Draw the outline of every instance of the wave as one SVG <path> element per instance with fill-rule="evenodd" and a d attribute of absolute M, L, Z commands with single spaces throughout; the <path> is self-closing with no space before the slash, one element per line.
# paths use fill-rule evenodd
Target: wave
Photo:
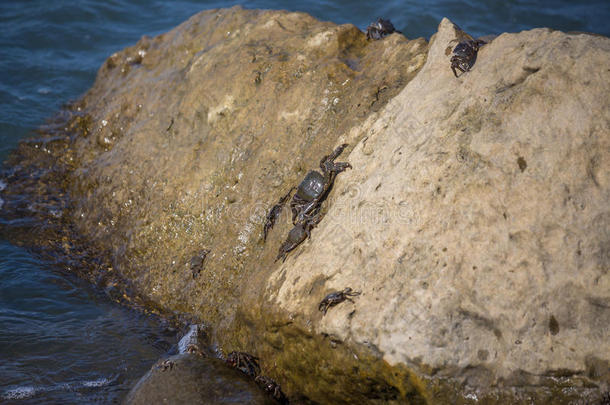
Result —
<path fill-rule="evenodd" d="M 195 324 L 189 326 L 189 330 L 182 338 L 178 343 L 178 352 L 181 354 L 187 352 L 188 346 L 192 344 L 197 345 L 198 343 L 198 336 L 200 332 L 200 326 Z"/>
<path fill-rule="evenodd" d="M 12 400 L 27 399 L 45 393 L 56 391 L 75 391 L 90 388 L 98 388 L 108 386 L 118 379 L 116 376 L 111 378 L 102 377 L 97 379 L 65 383 L 61 383 L 47 386 L 21 386 L 7 390 L 0 395 L 0 400 Z"/>

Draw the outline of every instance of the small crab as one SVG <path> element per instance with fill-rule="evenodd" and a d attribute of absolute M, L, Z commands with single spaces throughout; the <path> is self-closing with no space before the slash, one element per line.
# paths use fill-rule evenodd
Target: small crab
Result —
<path fill-rule="evenodd" d="M 306 223 L 300 223 L 294 226 L 289 233 L 287 238 L 285 242 L 280 246 L 279 250 L 278 255 L 275 260 L 276 261 L 280 259 L 284 262 L 288 253 L 294 249 L 301 243 L 306 239 L 310 237 L 310 233 L 312 228 L 318 223 L 321 215 L 317 215 L 315 218 Z"/>
<path fill-rule="evenodd" d="M 275 223 L 282 211 L 283 207 L 286 202 L 290 197 L 293 190 L 294 192 L 295 187 L 292 187 L 286 195 L 281 198 L 276 205 L 274 205 L 267 215 L 263 231 L 264 241 L 266 241 L 268 231 L 272 229 Z"/>
<path fill-rule="evenodd" d="M 321 159 L 320 166 L 322 173 L 313 170 L 307 173 L 306 177 L 299 185 L 291 201 L 292 219 L 294 226 L 298 223 L 307 222 L 315 218 L 319 210 L 321 204 L 328 194 L 332 186 L 337 175 L 347 169 L 352 167 L 349 163 L 345 162 L 335 163 L 334 161 L 349 144 L 343 144 L 338 147 L 330 154 Z"/>
<path fill-rule="evenodd" d="M 280 385 L 276 383 L 273 379 L 265 376 L 260 375 L 255 378 L 255 382 L 265 391 L 281 404 L 289 404 L 288 399 L 282 391 Z"/>
<path fill-rule="evenodd" d="M 168 359 L 167 359 L 163 361 L 163 362 L 156 366 L 156 368 L 161 370 L 163 372 L 170 370 L 170 371 L 174 368 L 175 364 L 172 360 Z"/>
<path fill-rule="evenodd" d="M 247 353 L 243 352 L 239 352 L 233 351 L 227 357 L 226 361 L 228 365 L 239 370 L 248 375 L 252 377 L 256 377 L 260 372 L 260 367 L 258 363 L 258 358 Z"/>
<path fill-rule="evenodd" d="M 211 251 L 210 249 L 203 249 L 191 258 L 190 263 L 190 268 L 193 279 L 197 278 L 202 269 L 203 269 L 205 260 L 206 260 L 207 256 Z"/>
<path fill-rule="evenodd" d="M 476 61 L 477 53 L 479 49 L 485 42 L 481 40 L 468 39 L 458 43 L 452 51 L 451 62 L 451 68 L 455 76 L 458 77 L 456 69 L 464 73 L 470 70 Z"/>
<path fill-rule="evenodd" d="M 205 357 L 203 351 L 195 344 L 189 344 L 186 348 L 186 352 L 188 353 L 197 355 L 201 357 Z"/>
<path fill-rule="evenodd" d="M 379 17 L 375 22 L 372 23 L 367 27 L 366 34 L 367 39 L 379 40 L 390 34 L 395 32 L 400 33 L 402 32 L 396 30 L 390 20 L 386 20 Z"/>
<path fill-rule="evenodd" d="M 353 302 L 355 302 L 349 297 L 353 296 L 357 296 L 362 293 L 357 291 L 353 291 L 349 286 L 342 291 L 338 291 L 328 294 L 320 303 L 318 309 L 325 315 L 327 311 L 330 307 L 334 306 L 346 300 Z"/>

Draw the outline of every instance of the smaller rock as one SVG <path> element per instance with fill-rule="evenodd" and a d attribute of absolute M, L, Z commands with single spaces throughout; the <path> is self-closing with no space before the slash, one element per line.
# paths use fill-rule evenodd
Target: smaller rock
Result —
<path fill-rule="evenodd" d="M 211 358 L 206 358 L 184 354 L 180 354 L 171 357 L 153 366 L 149 372 L 139 380 L 126 397 L 124 403 L 133 405 L 140 404 L 159 404 L 163 403 L 180 404 L 275 404 L 257 385 L 254 381 L 242 373 L 226 366 L 222 360 Z M 162 367 L 166 364 L 172 364 L 172 367 Z"/>

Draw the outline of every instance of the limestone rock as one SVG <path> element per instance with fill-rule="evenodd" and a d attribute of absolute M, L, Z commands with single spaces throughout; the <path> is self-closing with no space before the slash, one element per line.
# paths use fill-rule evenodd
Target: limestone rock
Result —
<path fill-rule="evenodd" d="M 455 378 L 464 383 L 464 391 L 481 393 L 480 388 L 551 385 L 552 377 L 591 377 L 608 390 L 610 354 L 610 73 L 610 39 L 584 35 L 571 35 L 545 29 L 502 35 L 480 49 L 474 68 L 456 79 L 450 69 L 448 56 L 461 33 L 445 18 L 432 40 L 426 64 L 414 79 L 381 112 L 376 122 L 362 127 L 363 139 L 346 159 L 354 168 L 338 177 L 328 213 L 307 242 L 270 276 L 268 298 L 294 318 L 309 319 L 313 334 L 328 335 L 339 341 L 372 347 L 391 365 L 410 365 L 429 376 Z M 363 292 L 361 296 L 332 308 L 323 318 L 316 306 L 327 293 L 349 287 Z M 532 398 L 566 398 L 570 395 L 540 390 Z"/>

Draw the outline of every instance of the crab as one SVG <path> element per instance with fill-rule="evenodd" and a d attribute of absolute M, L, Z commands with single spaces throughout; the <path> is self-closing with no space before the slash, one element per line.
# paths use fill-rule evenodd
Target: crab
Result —
<path fill-rule="evenodd" d="M 347 169 L 352 167 L 349 163 L 345 162 L 334 163 L 334 161 L 349 144 L 343 144 L 338 147 L 330 154 L 321 159 L 320 166 L 322 173 L 314 170 L 308 172 L 305 178 L 299 185 L 296 192 L 293 197 L 291 202 L 292 220 L 294 226 L 300 223 L 312 221 L 317 215 L 321 204 L 328 194 L 332 186 L 337 175 Z"/>
<path fill-rule="evenodd" d="M 342 291 L 338 291 L 328 294 L 320 303 L 318 309 L 325 315 L 327 311 L 330 307 L 334 306 L 346 300 L 354 302 L 350 297 L 357 296 L 362 293 L 358 291 L 353 291 L 349 286 Z"/>
<path fill-rule="evenodd" d="M 199 356 L 201 357 L 205 357 L 203 351 L 195 344 L 189 344 L 186 348 L 186 352 L 190 354 L 194 354 Z"/>
<path fill-rule="evenodd" d="M 280 247 L 275 262 L 281 258 L 284 262 L 288 252 L 290 252 L 306 239 L 310 237 L 311 230 L 322 220 L 321 205 L 330 191 L 337 175 L 348 168 L 353 168 L 348 162 L 341 162 L 335 163 L 335 160 L 349 144 L 343 144 L 339 146 L 330 154 L 321 159 L 320 163 L 321 173 L 315 170 L 309 171 L 303 180 L 299 185 L 290 203 L 292 214 L 292 222 L 294 226 L 289 233 L 285 242 Z M 291 190 L 282 200 L 288 196 L 292 191 Z"/>
<path fill-rule="evenodd" d="M 292 187 L 287 194 L 280 199 L 277 204 L 273 206 L 267 215 L 263 231 L 263 236 L 264 236 L 263 240 L 266 241 L 268 231 L 272 229 L 276 221 L 280 215 L 286 202 L 290 197 L 292 192 L 294 191 L 295 187 Z"/>
<path fill-rule="evenodd" d="M 275 260 L 276 261 L 281 258 L 284 263 L 288 253 L 297 247 L 298 245 L 311 236 L 311 230 L 320 220 L 321 216 L 318 214 L 315 218 L 311 218 L 307 223 L 300 223 L 294 226 L 289 233 L 287 238 L 285 242 L 280 246 L 279 250 L 278 255 Z"/>
<path fill-rule="evenodd" d="M 282 391 L 280 385 L 276 383 L 273 379 L 265 376 L 260 375 L 255 378 L 255 382 L 265 391 L 281 404 L 289 404 L 288 399 Z"/>
<path fill-rule="evenodd" d="M 239 370 L 248 375 L 252 377 L 256 377 L 260 372 L 260 367 L 258 363 L 258 358 L 247 353 L 243 352 L 239 352 L 233 351 L 227 356 L 226 363 L 230 366 Z"/>
<path fill-rule="evenodd" d="M 197 278 L 204 266 L 205 261 L 208 254 L 212 251 L 209 249 L 203 249 L 191 258 L 190 263 L 190 268 L 193 279 Z"/>
<path fill-rule="evenodd" d="M 456 69 L 461 71 L 463 73 L 469 71 L 475 63 L 478 50 L 485 42 L 481 40 L 466 39 L 466 40 L 459 42 L 452 51 L 451 62 L 451 68 L 455 76 L 458 77 Z"/>
<path fill-rule="evenodd" d="M 402 32 L 396 30 L 390 20 L 386 20 L 379 17 L 375 22 L 372 23 L 367 27 L 366 34 L 367 39 L 379 40 L 390 34 L 395 32 L 400 33 Z"/>
<path fill-rule="evenodd" d="M 172 360 L 168 359 L 167 359 L 163 361 L 163 362 L 156 366 L 156 368 L 161 370 L 163 372 L 170 370 L 170 371 L 174 368 L 175 364 Z"/>

